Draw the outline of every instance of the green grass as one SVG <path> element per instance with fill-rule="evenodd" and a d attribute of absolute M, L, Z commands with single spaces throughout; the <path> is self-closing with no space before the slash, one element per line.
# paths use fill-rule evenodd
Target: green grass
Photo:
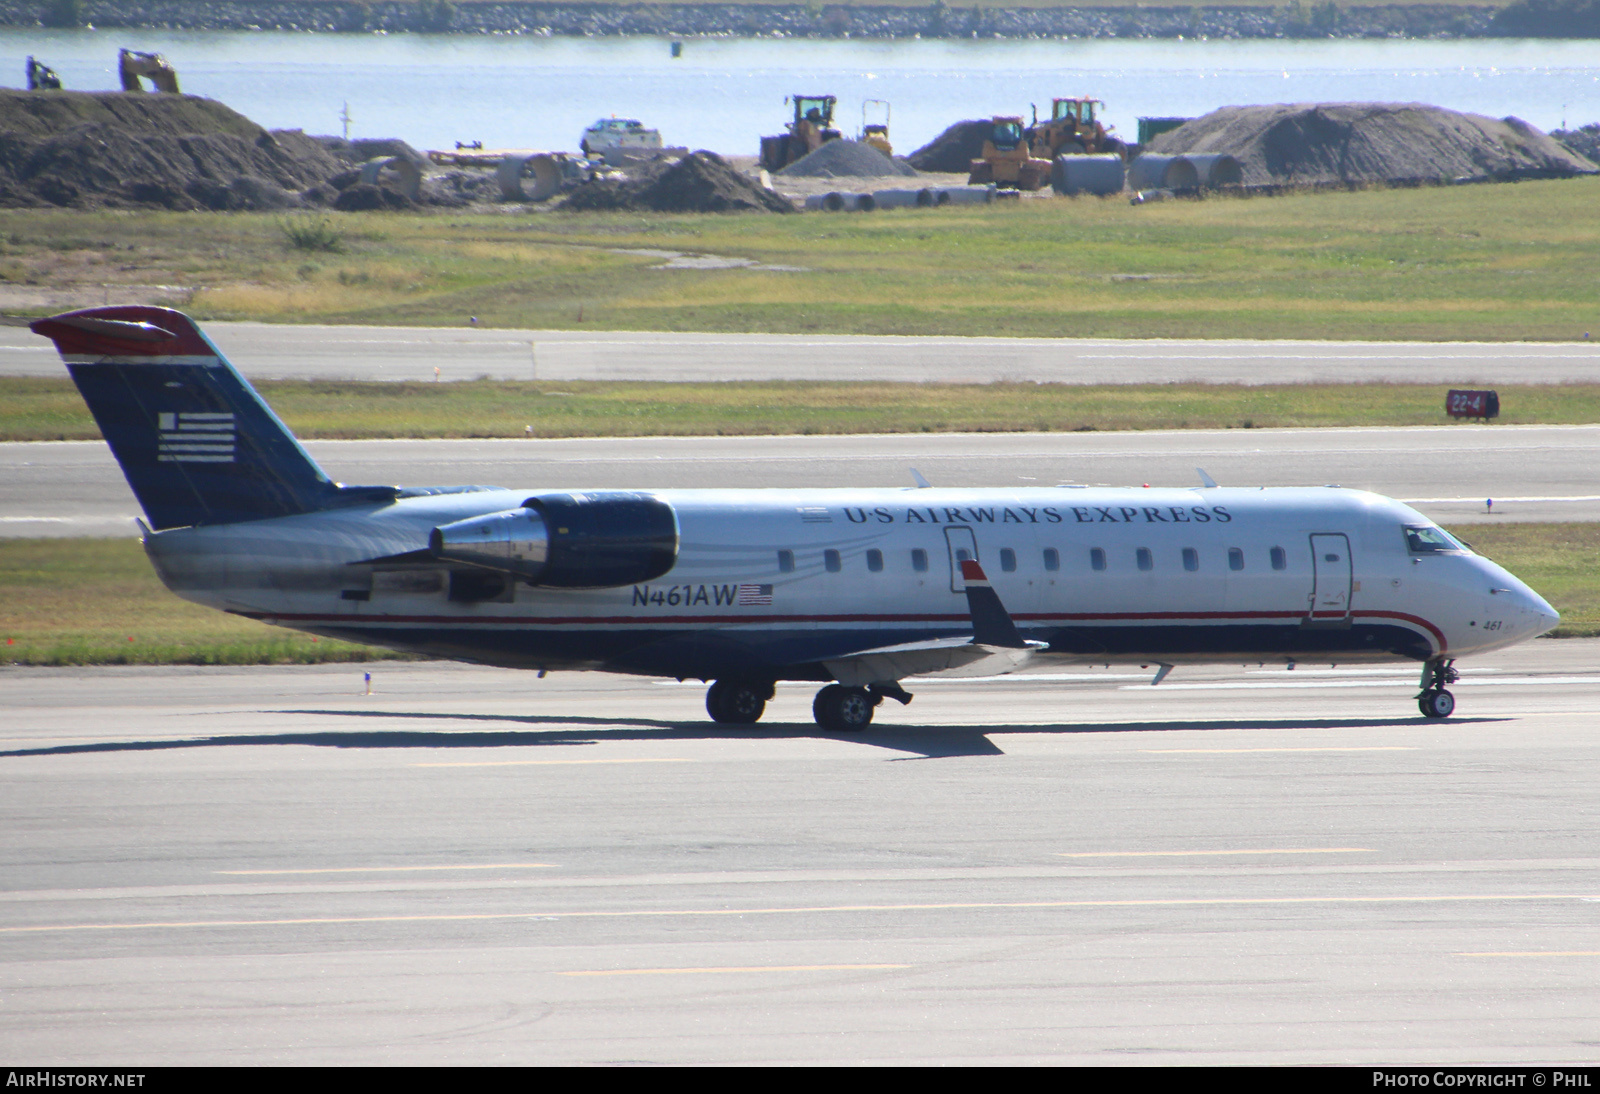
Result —
<path fill-rule="evenodd" d="M 185 602 L 163 589 L 136 541 L 105 539 L 0 539 L 0 663 L 35 665 L 148 664 L 269 664 L 375 660 L 401 656 L 381 650 L 286 631 Z M 1477 524 L 1453 530 L 1525 580 L 1563 613 L 1559 637 L 1600 635 L 1600 523 L 1507 524 L 1497 526 Z"/>
<path fill-rule="evenodd" d="M 278 216 L 245 214 L 33 210 L 0 212 L 0 281 L 63 287 L 128 284 L 193 286 L 186 309 L 201 319 L 465 326 L 468 315 L 495 327 L 1109 337 L 1228 337 L 1407 340 L 1577 340 L 1600 327 L 1600 178 L 1510 184 L 1178 201 L 1135 207 L 1120 199 L 1042 199 L 982 206 L 840 214 L 706 216 L 530 213 L 329 214 L 329 230 L 341 235 L 346 254 L 308 253 L 288 245 Z M 639 247 L 706 253 L 805 268 L 801 271 L 657 269 L 660 258 L 622 252 Z"/>
<path fill-rule="evenodd" d="M 822 434 L 913 432 L 985 432 L 1334 426 L 1394 426 L 1446 424 L 1444 387 L 1429 385 L 1136 385 L 811 383 L 459 382 L 392 382 L 268 381 L 257 386 L 297 436 L 310 439 L 523 437 L 596 436 Z M 70 379 L 0 378 L 0 441 L 95 440 L 100 434 Z M 1600 384 L 1499 386 L 1503 423 L 1575 424 L 1600 421 Z"/>

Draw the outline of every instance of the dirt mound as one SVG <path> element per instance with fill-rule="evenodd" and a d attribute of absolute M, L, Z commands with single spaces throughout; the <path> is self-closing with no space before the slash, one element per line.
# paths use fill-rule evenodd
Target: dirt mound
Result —
<path fill-rule="evenodd" d="M 981 156 L 984 141 L 992 134 L 993 123 L 991 119 L 957 121 L 931 142 L 911 154 L 906 160 L 916 171 L 944 173 L 964 173 L 970 170 L 970 161 Z"/>
<path fill-rule="evenodd" d="M 659 160 L 643 166 L 631 177 L 619 180 L 601 179 L 580 186 L 567 197 L 560 208 L 576 211 L 738 212 L 750 211 L 789 213 L 796 211 L 792 203 L 741 174 L 720 157 L 708 151 L 698 151 L 675 162 Z"/>
<path fill-rule="evenodd" d="M 0 91 L 0 205 L 157 206 L 172 209 L 280 208 L 299 203 L 296 193 L 342 170 L 345 166 L 314 140 L 294 130 L 272 133 L 220 103 L 193 96 L 117 93 Z"/>
<path fill-rule="evenodd" d="M 1561 129 L 1551 131 L 1549 135 L 1571 151 L 1600 165 L 1600 124 L 1589 124 L 1570 131 Z"/>
<path fill-rule="evenodd" d="M 1147 151 L 1164 154 L 1227 153 L 1241 161 L 1246 185 L 1387 182 L 1403 183 L 1565 177 L 1596 172 L 1595 166 L 1518 118 L 1498 120 L 1421 104 L 1347 103 L 1225 107 L 1152 139 Z"/>
<path fill-rule="evenodd" d="M 837 138 L 824 144 L 776 173 L 783 176 L 834 178 L 848 177 L 873 178 L 915 175 L 915 169 L 882 153 L 879 149 L 864 143 Z"/>

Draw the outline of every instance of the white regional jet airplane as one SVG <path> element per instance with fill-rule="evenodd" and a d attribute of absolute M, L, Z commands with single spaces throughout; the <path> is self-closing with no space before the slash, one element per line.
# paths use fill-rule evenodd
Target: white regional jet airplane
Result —
<path fill-rule="evenodd" d="M 1452 713 L 1453 659 L 1531 639 L 1557 625 L 1557 612 L 1526 585 L 1401 503 L 1367 492 L 1335 488 L 1220 489 L 1207 478 L 1199 489 L 1100 488 L 585 491 L 538 488 L 348 486 L 332 482 L 255 392 L 183 313 L 130 306 L 87 309 L 33 322 L 32 330 L 54 340 L 150 522 L 142 542 L 161 578 L 178 596 L 257 620 L 339 638 L 472 662 L 541 670 L 582 669 L 710 681 L 706 707 L 716 722 L 755 723 L 779 680 L 816 680 L 815 719 L 831 731 L 864 729 L 883 697 L 910 702 L 902 681 L 920 674 L 991 675 L 1033 665 L 1126 662 L 1159 666 L 1156 683 L 1179 662 L 1420 662 L 1422 714 L 1439 719 Z"/>

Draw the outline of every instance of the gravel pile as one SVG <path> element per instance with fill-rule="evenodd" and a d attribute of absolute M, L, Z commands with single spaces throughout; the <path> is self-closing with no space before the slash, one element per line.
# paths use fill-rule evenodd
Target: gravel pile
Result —
<path fill-rule="evenodd" d="M 781 176 L 829 178 L 872 178 L 913 176 L 917 169 L 885 155 L 878 149 L 865 143 L 842 139 L 837 139 L 823 144 L 815 150 L 776 173 Z"/>
<path fill-rule="evenodd" d="M 984 142 L 992 133 L 993 125 L 992 119 L 957 121 L 931 142 L 911 154 L 906 160 L 916 171 L 942 173 L 967 173 L 970 169 L 970 161 L 981 156 Z"/>
<path fill-rule="evenodd" d="M 579 186 L 564 201 L 560 208 L 575 211 L 754 212 L 792 213 L 797 211 L 789 200 L 756 184 L 714 153 L 699 150 L 675 162 L 666 160 L 653 161 L 625 179 L 598 179 Z"/>
<path fill-rule="evenodd" d="M 1152 139 L 1147 151 L 1163 154 L 1227 153 L 1241 161 L 1245 185 L 1391 182 L 1416 183 L 1565 177 L 1596 173 L 1596 166 L 1545 134 L 1517 118 L 1494 119 L 1421 104 L 1347 103 L 1225 107 Z"/>

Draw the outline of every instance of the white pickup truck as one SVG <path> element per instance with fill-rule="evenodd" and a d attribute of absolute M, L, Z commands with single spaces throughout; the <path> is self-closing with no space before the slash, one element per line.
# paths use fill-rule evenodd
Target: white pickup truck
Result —
<path fill-rule="evenodd" d="M 586 156 L 603 157 L 608 151 L 619 150 L 655 151 L 662 148 L 662 139 L 658 130 L 646 127 L 638 120 L 612 117 L 600 120 L 585 130 L 580 141 L 580 149 Z"/>

